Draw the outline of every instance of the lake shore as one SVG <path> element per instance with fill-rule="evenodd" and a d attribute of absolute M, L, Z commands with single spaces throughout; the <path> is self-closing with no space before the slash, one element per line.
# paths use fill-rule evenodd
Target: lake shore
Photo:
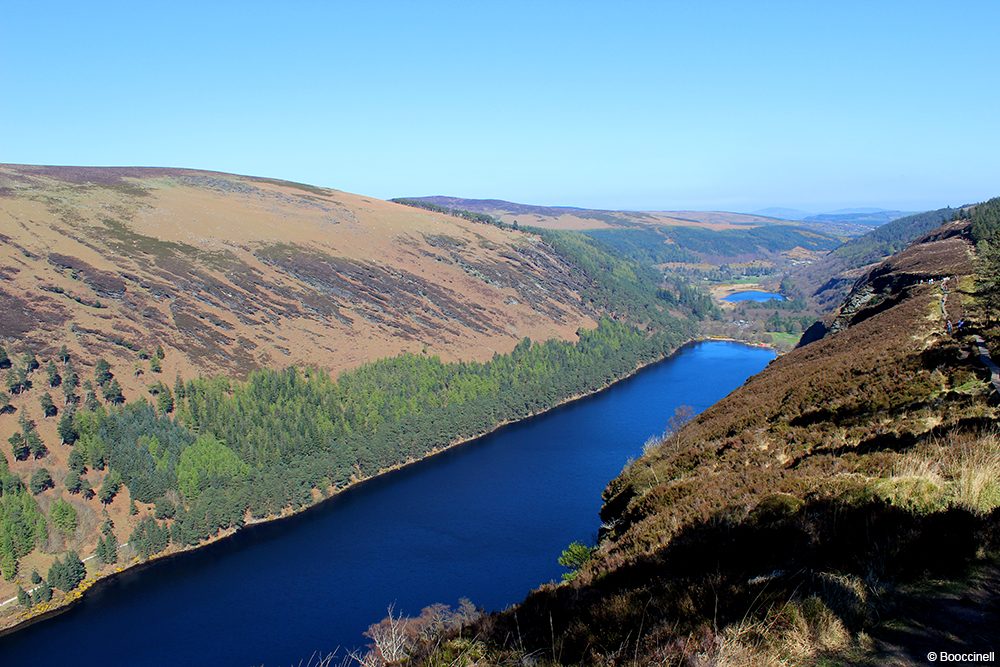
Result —
<path fill-rule="evenodd" d="M 299 516 L 324 505 L 326 501 L 337 497 L 344 492 L 408 467 L 500 431 L 509 426 L 526 422 L 570 404 L 596 395 L 636 375 L 646 368 L 668 361 L 690 346 L 705 342 L 731 342 L 750 347 L 765 348 L 769 346 L 731 339 L 700 337 L 687 341 L 667 354 L 644 363 L 637 364 L 630 372 L 593 390 L 574 394 L 543 410 L 538 410 L 518 418 L 498 423 L 486 431 L 468 437 L 458 438 L 421 456 L 381 469 L 377 474 L 353 480 L 345 486 L 337 489 L 327 489 L 325 494 L 315 490 L 312 504 L 276 515 L 258 519 L 249 518 L 242 526 L 222 531 L 216 535 L 195 545 L 179 548 L 172 546 L 149 559 L 143 560 L 135 559 L 116 566 L 114 570 L 90 576 L 76 589 L 49 603 L 37 605 L 28 610 L 19 610 L 0 621 L 0 637 L 9 635 L 66 611 L 84 598 L 88 592 L 109 584 L 122 574 L 136 572 L 161 562 L 188 554 L 232 537 L 248 527 L 277 522 Z"/>

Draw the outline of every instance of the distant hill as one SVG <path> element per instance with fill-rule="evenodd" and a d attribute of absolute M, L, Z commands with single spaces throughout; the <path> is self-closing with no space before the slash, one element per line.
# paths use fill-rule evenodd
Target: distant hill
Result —
<path fill-rule="evenodd" d="M 758 215 L 718 211 L 630 211 L 598 210 L 559 206 L 539 206 L 489 199 L 469 199 L 441 196 L 400 198 L 392 201 L 441 210 L 486 215 L 503 224 L 554 230 L 571 230 L 580 232 L 631 258 L 654 264 L 672 262 L 717 264 L 765 259 L 783 263 L 798 261 L 812 253 L 823 253 L 836 247 L 849 235 L 831 231 L 822 224 L 806 224 Z"/>
<path fill-rule="evenodd" d="M 957 209 L 946 208 L 898 217 L 864 235 L 848 241 L 831 254 L 847 261 L 848 268 L 856 268 L 879 260 L 904 248 L 917 239 L 954 217 Z"/>
<path fill-rule="evenodd" d="M 780 207 L 770 207 L 751 212 L 752 214 L 787 220 L 802 220 L 814 214 L 803 210 Z"/>
<path fill-rule="evenodd" d="M 803 220 L 807 222 L 823 222 L 848 223 L 870 227 L 876 227 L 887 223 L 891 221 L 912 214 L 908 212 L 895 210 L 873 209 L 846 209 L 836 212 L 807 216 Z"/>
<path fill-rule="evenodd" d="M 862 276 L 868 267 L 901 250 L 955 216 L 959 209 L 945 208 L 911 215 L 896 219 L 845 242 L 827 255 L 810 264 L 795 268 L 790 279 L 823 310 L 831 308 L 841 301 L 856 280 Z"/>
<path fill-rule="evenodd" d="M 401 198 L 392 201 L 423 202 L 447 208 L 489 214 L 504 222 L 553 229 L 589 229 L 619 226 L 654 225 L 685 226 L 703 226 L 716 229 L 728 228 L 734 226 L 754 226 L 774 224 L 780 221 L 765 216 L 717 211 L 633 211 L 590 209 L 568 206 L 541 206 L 494 199 L 473 199 L 443 196 L 426 196 Z"/>

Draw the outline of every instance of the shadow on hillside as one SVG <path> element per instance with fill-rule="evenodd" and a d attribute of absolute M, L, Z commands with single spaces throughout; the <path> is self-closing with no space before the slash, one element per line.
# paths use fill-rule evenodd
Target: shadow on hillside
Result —
<path fill-rule="evenodd" d="M 881 611 L 880 597 L 897 585 L 929 576 L 940 577 L 961 575 L 985 548 L 997 547 L 1000 511 L 984 518 L 959 509 L 921 516 L 871 499 L 801 501 L 783 494 L 765 498 L 753 511 L 740 517 L 724 513 L 680 532 L 669 545 L 653 555 L 632 561 L 584 583 L 544 588 L 534 593 L 518 609 L 487 617 L 479 629 L 493 643 L 544 655 L 556 652 L 562 663 L 588 662 L 623 650 L 680 662 L 713 643 L 722 628 L 762 614 L 791 600 L 813 595 L 820 597 L 852 633 L 869 626 Z"/>

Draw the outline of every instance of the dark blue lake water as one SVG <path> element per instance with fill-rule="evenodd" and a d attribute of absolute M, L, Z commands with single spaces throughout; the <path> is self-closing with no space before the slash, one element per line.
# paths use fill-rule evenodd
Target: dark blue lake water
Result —
<path fill-rule="evenodd" d="M 532 587 L 560 577 L 563 570 L 555 560 L 572 540 L 593 541 L 599 526 L 600 492 L 631 457 L 638 457 L 647 438 L 662 432 L 675 409 L 682 404 L 701 412 L 766 366 L 775 354 L 769 350 L 728 342 L 704 342 L 685 347 L 676 355 L 599 394 L 514 425 L 453 450 L 359 486 L 314 509 L 285 521 L 248 528 L 231 539 L 128 573 L 92 591 L 72 610 L 0 640 L 0 666 L 26 665 L 138 665 L 286 666 L 307 661 L 312 652 L 364 645 L 363 629 L 382 618 L 390 602 L 409 615 L 434 602 L 456 603 L 463 596 L 488 609 L 500 609 L 521 599 Z"/>
<path fill-rule="evenodd" d="M 771 300 L 784 301 L 785 297 L 779 293 L 751 290 L 732 293 L 723 298 L 724 301 L 731 302 L 753 301 L 758 302 L 763 302 Z"/>

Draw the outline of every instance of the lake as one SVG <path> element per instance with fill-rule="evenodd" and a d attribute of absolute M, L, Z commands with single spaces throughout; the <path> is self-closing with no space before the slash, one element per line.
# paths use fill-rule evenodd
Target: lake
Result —
<path fill-rule="evenodd" d="M 662 432 L 678 405 L 704 410 L 765 367 L 775 355 L 771 350 L 715 341 L 690 344 L 669 358 L 600 393 L 502 429 L 490 435 L 356 487 L 307 512 L 284 521 L 249 527 L 230 539 L 126 573 L 92 590 L 81 603 L 63 614 L 0 639 L 0 665 L 139 665 L 286 666 L 306 662 L 312 652 L 364 645 L 364 628 L 384 617 L 389 603 L 409 615 L 434 602 L 455 604 L 462 596 L 487 609 L 498 610 L 522 599 L 531 588 L 559 577 L 564 570 L 555 562 L 563 548 L 573 540 L 594 542 L 599 525 L 600 493 L 631 457 L 638 457 L 647 438 Z"/>
<path fill-rule="evenodd" d="M 763 302 L 771 300 L 784 301 L 785 297 L 781 294 L 754 290 L 736 292 L 723 297 L 723 300 L 729 302 L 739 302 L 748 301 Z"/>

